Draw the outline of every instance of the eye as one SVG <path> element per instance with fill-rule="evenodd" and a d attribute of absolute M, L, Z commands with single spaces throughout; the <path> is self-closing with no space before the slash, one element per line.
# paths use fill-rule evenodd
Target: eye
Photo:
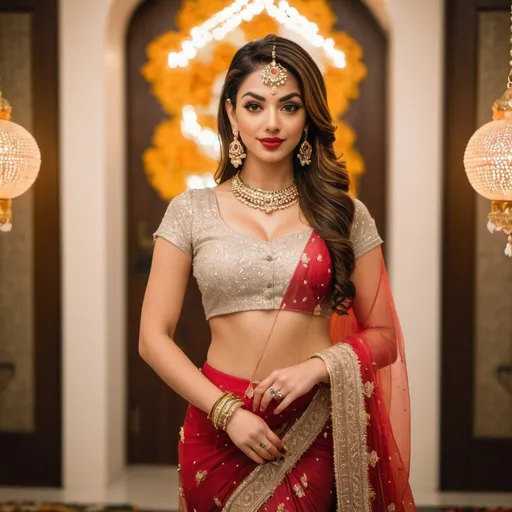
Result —
<path fill-rule="evenodd" d="M 290 113 L 294 113 L 298 111 L 302 108 L 302 106 L 296 103 L 289 103 L 285 105 L 284 104 L 283 108 L 285 111 Z"/>
<path fill-rule="evenodd" d="M 243 106 L 250 112 L 254 112 L 258 111 L 261 108 L 259 104 L 257 103 L 252 102 L 245 105 Z"/>

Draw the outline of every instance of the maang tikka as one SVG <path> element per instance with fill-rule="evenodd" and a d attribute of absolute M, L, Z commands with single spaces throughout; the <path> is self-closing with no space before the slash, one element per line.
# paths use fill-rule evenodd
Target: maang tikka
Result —
<path fill-rule="evenodd" d="M 272 86 L 272 95 L 276 95 L 276 87 L 279 86 L 284 85 L 288 77 L 288 73 L 286 69 L 281 65 L 276 62 L 276 55 L 275 44 L 272 51 L 272 60 L 264 69 L 261 75 L 261 79 L 263 84 Z"/>

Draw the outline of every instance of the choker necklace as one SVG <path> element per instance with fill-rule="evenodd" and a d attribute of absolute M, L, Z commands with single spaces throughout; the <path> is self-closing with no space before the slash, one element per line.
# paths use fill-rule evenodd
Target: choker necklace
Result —
<path fill-rule="evenodd" d="M 243 203 L 253 208 L 262 210 L 268 213 L 281 209 L 284 209 L 291 206 L 297 202 L 299 194 L 296 184 L 293 182 L 288 186 L 282 189 L 274 191 L 268 191 L 252 187 L 243 181 L 240 177 L 240 171 L 232 178 L 231 185 L 232 191 L 235 197 Z"/>

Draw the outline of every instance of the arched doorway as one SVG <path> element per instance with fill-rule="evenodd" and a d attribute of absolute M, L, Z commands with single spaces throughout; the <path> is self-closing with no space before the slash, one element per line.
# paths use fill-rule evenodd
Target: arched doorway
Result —
<path fill-rule="evenodd" d="M 127 80 L 126 88 L 127 96 L 127 241 L 128 255 L 127 280 L 128 406 L 127 427 L 128 463 L 176 464 L 179 428 L 182 424 L 186 403 L 164 384 L 139 357 L 137 347 L 140 310 L 151 259 L 152 245 L 151 233 L 157 226 L 167 206 L 149 186 L 142 168 L 142 153 L 150 145 L 154 127 L 164 118 L 164 114 L 140 73 L 140 69 L 146 61 L 146 46 L 158 35 L 174 28 L 174 15 L 182 2 L 165 0 L 147 0 L 139 5 L 133 16 L 128 29 L 126 46 Z M 370 208 L 384 237 L 386 233 L 386 193 L 387 65 L 387 36 L 365 4 L 339 1 L 331 4 L 339 22 L 336 29 L 346 31 L 363 46 L 368 75 L 361 87 L 359 99 L 353 102 L 345 118 L 356 131 L 358 139 L 357 146 L 366 163 L 366 171 L 360 182 L 360 197 Z M 207 322 L 198 322 L 198 311 L 203 311 L 195 282 L 191 280 L 175 339 L 195 364 L 201 365 L 205 358 L 209 336 Z"/>

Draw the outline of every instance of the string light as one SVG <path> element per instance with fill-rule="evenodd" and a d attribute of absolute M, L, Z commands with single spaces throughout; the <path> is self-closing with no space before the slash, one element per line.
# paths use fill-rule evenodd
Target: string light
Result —
<path fill-rule="evenodd" d="M 319 29 L 315 23 L 310 21 L 299 13 L 296 8 L 292 7 L 285 1 L 280 1 L 277 6 L 273 0 L 235 0 L 232 4 L 218 12 L 199 26 L 194 27 L 190 32 L 190 38 L 183 41 L 180 52 L 171 52 L 168 56 L 168 66 L 172 68 L 185 67 L 196 57 L 197 51 L 213 40 L 221 41 L 244 21 L 248 21 L 264 11 L 271 17 L 290 30 L 294 31 L 317 48 L 322 48 L 328 60 L 337 68 L 346 68 L 346 58 L 344 53 L 336 48 L 332 39 L 325 39 L 318 33 Z"/>
<path fill-rule="evenodd" d="M 197 118 L 197 114 L 193 106 L 187 105 L 182 110 L 181 129 L 184 136 L 188 139 L 192 140 L 198 144 L 205 153 L 211 158 L 217 160 L 220 158 L 220 143 L 217 133 L 211 129 L 202 127 L 198 122 Z"/>

